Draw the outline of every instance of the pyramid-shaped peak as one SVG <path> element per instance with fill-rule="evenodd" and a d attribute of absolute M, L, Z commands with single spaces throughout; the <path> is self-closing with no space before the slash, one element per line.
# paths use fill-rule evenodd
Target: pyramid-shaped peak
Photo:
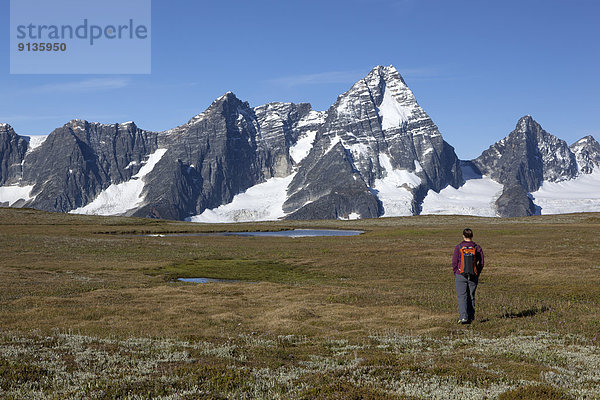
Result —
<path fill-rule="evenodd" d="M 580 139 L 571 145 L 572 146 L 590 144 L 596 144 L 598 143 L 595 138 L 591 135 L 589 135 Z"/>
<path fill-rule="evenodd" d="M 600 144 L 590 135 L 589 135 L 579 140 L 570 146 L 571 151 L 575 154 L 577 161 L 578 167 L 581 173 L 588 174 L 600 169 Z"/>
<path fill-rule="evenodd" d="M 229 91 L 214 100 L 208 108 L 203 112 L 193 117 L 189 120 L 187 124 L 193 124 L 198 122 L 202 120 L 205 116 L 214 112 L 221 112 L 225 109 L 229 109 L 230 106 L 236 107 L 240 106 L 244 108 L 249 107 L 247 103 L 241 101 L 232 91 Z"/>
<path fill-rule="evenodd" d="M 368 80 L 375 78 L 382 79 L 387 83 L 393 81 L 397 81 L 402 82 L 402 84 L 406 85 L 401 75 L 396 68 L 392 65 L 386 66 L 378 65 L 371 70 L 365 79 Z"/>
<path fill-rule="evenodd" d="M 537 131 L 542 130 L 541 125 L 537 122 L 535 121 L 531 115 L 525 115 L 517 122 L 516 129 L 519 132 L 533 132 Z"/>
<path fill-rule="evenodd" d="M 227 91 L 227 92 L 215 99 L 209 107 L 208 109 L 210 109 L 217 105 L 233 101 L 236 102 L 241 102 L 241 100 L 231 91 Z"/>
<path fill-rule="evenodd" d="M 237 96 L 231 91 L 227 91 L 226 93 L 216 99 L 215 102 L 232 100 L 234 99 L 238 100 Z"/>

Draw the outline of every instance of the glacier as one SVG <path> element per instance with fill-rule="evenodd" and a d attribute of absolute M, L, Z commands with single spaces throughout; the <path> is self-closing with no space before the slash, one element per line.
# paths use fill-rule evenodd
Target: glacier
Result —
<path fill-rule="evenodd" d="M 84 206 L 70 211 L 73 214 L 102 215 L 120 215 L 125 214 L 129 211 L 138 207 L 143 203 L 144 199 L 142 195 L 145 186 L 144 177 L 151 172 L 167 151 L 167 149 L 157 149 L 154 153 L 150 154 L 149 158 L 136 174 L 128 181 L 117 184 L 112 184 L 98 195 L 93 201 Z"/>

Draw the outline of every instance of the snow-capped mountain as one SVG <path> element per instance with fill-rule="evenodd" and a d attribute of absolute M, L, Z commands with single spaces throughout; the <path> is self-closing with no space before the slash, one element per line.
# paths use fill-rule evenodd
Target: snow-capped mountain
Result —
<path fill-rule="evenodd" d="M 591 136 L 587 136 L 570 145 L 570 149 L 575 155 L 579 172 L 583 174 L 591 174 L 596 167 L 600 166 L 600 144 Z"/>
<path fill-rule="evenodd" d="M 453 148 L 444 141 L 435 124 L 418 104 L 413 94 L 393 66 L 385 67 L 380 66 L 373 69 L 365 78 L 354 84 L 350 90 L 338 97 L 336 102 L 327 112 L 325 122 L 317 132 L 314 144 L 308 155 L 300 164 L 297 172 L 288 189 L 288 197 L 283 207 L 291 218 L 305 218 L 311 215 L 318 215 L 324 218 L 348 218 L 351 214 L 364 217 L 411 215 L 418 213 L 420 204 L 428 189 L 439 190 L 448 185 L 458 187 L 462 180 L 459 162 Z M 328 171 L 329 165 L 336 165 L 336 171 L 347 170 L 342 175 Z"/>
<path fill-rule="evenodd" d="M 538 200 L 545 196 L 541 194 L 550 187 L 557 188 L 561 182 L 589 182 L 580 179 L 582 176 L 592 174 L 595 168 L 600 166 L 600 145 L 590 136 L 582 139 L 569 147 L 566 142 L 547 132 L 530 116 L 525 116 L 519 120 L 514 131 L 482 153 L 473 163 L 482 174 L 503 185 L 503 191 L 495 201 L 496 211 L 499 216 L 510 217 L 547 213 L 551 211 L 548 207 L 542 206 Z M 592 185 L 579 191 L 579 195 L 565 194 L 574 198 L 570 206 L 563 207 L 561 212 L 568 212 L 600 210 L 600 193 L 597 186 Z M 552 213 L 562 209 L 553 208 Z M 564 199 L 564 195 L 557 197 Z"/>
<path fill-rule="evenodd" d="M 142 130 L 133 123 L 101 124 L 74 119 L 46 136 L 21 137 L 8 124 L 0 124 L 0 205 L 64 212 L 109 215 L 128 215 L 208 222 L 225 222 L 289 218 L 293 219 L 356 218 L 426 214 L 464 214 L 494 216 L 516 216 L 550 212 L 600 211 L 600 146 L 590 135 L 571 145 L 546 132 L 529 116 L 521 118 L 513 132 L 472 161 L 459 161 L 452 147 L 444 141 L 437 127 L 421 107 L 395 67 L 378 66 L 339 97 L 327 111 L 313 111 L 310 104 L 271 103 L 253 108 L 230 92 L 218 98 L 203 112 L 179 127 L 160 132 Z"/>
<path fill-rule="evenodd" d="M 474 161 L 479 170 L 504 185 L 512 185 L 516 184 L 522 186 L 529 191 L 534 191 L 545 181 L 555 182 L 574 178 L 579 173 L 576 158 L 566 142 L 547 132 L 530 116 L 525 116 L 518 121 L 516 129 L 503 139 L 493 145 Z"/>

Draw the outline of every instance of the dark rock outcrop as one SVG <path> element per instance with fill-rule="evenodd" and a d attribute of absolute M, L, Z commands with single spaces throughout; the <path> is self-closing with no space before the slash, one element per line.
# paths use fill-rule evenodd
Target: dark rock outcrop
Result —
<path fill-rule="evenodd" d="M 528 193 L 537 190 L 543 181 L 555 182 L 572 178 L 578 175 L 577 161 L 566 142 L 547 132 L 530 116 L 525 116 L 518 121 L 516 129 L 505 138 L 491 146 L 479 157 L 472 161 L 482 173 L 507 186 L 521 185 Z"/>
<path fill-rule="evenodd" d="M 22 169 L 22 162 L 28 149 L 28 143 L 26 139 L 16 134 L 11 126 L 7 124 L 0 124 L 0 186 L 15 184 L 20 180 Z"/>
<path fill-rule="evenodd" d="M 380 214 L 380 206 L 378 200 L 371 192 L 358 171 L 354 168 L 349 152 L 338 142 L 334 147 L 321 158 L 311 169 L 299 171 L 299 179 L 294 179 L 288 190 L 289 196 L 284 206 L 284 211 L 291 212 L 286 218 L 290 219 L 330 219 L 347 218 L 352 214 L 365 218 L 374 218 Z"/>
<path fill-rule="evenodd" d="M 518 217 L 536 215 L 536 207 L 525 189 L 519 185 L 512 185 L 510 186 L 505 186 L 502 195 L 497 199 L 496 204 L 498 215 L 501 217 Z"/>
<path fill-rule="evenodd" d="M 79 120 L 73 120 L 52 132 L 40 147 L 27 154 L 24 160 L 22 172 L 22 184 L 34 184 L 32 195 L 36 197 L 25 205 L 31 207 L 51 211 L 66 212 L 83 206 L 90 202 L 102 191 L 113 183 L 117 184 L 128 180 L 139 171 L 146 156 L 156 149 L 156 134 L 140 130 L 134 123 L 106 125 Z"/>
<path fill-rule="evenodd" d="M 146 192 L 145 205 L 133 214 L 139 216 L 151 216 L 174 219 L 183 219 L 230 202 L 235 195 L 270 178 L 290 175 L 294 164 L 289 154 L 290 147 L 311 127 L 314 114 L 309 104 L 271 103 L 254 109 L 240 100 L 233 93 L 229 92 L 213 102 L 206 111 L 193 118 L 186 124 L 172 130 L 160 133 L 158 139 L 158 147 L 169 149 L 147 178 L 149 185 Z"/>

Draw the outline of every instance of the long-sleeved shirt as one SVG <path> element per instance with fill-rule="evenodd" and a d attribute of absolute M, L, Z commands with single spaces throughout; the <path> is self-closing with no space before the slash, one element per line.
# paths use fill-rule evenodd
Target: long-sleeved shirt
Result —
<path fill-rule="evenodd" d="M 452 262 L 453 270 L 454 274 L 458 274 L 460 270 L 461 257 L 460 256 L 460 248 L 464 246 L 474 246 L 476 253 L 476 263 L 479 273 L 481 272 L 484 266 L 484 256 L 482 248 L 473 241 L 463 241 L 455 247 L 454 252 L 452 258 Z"/>

